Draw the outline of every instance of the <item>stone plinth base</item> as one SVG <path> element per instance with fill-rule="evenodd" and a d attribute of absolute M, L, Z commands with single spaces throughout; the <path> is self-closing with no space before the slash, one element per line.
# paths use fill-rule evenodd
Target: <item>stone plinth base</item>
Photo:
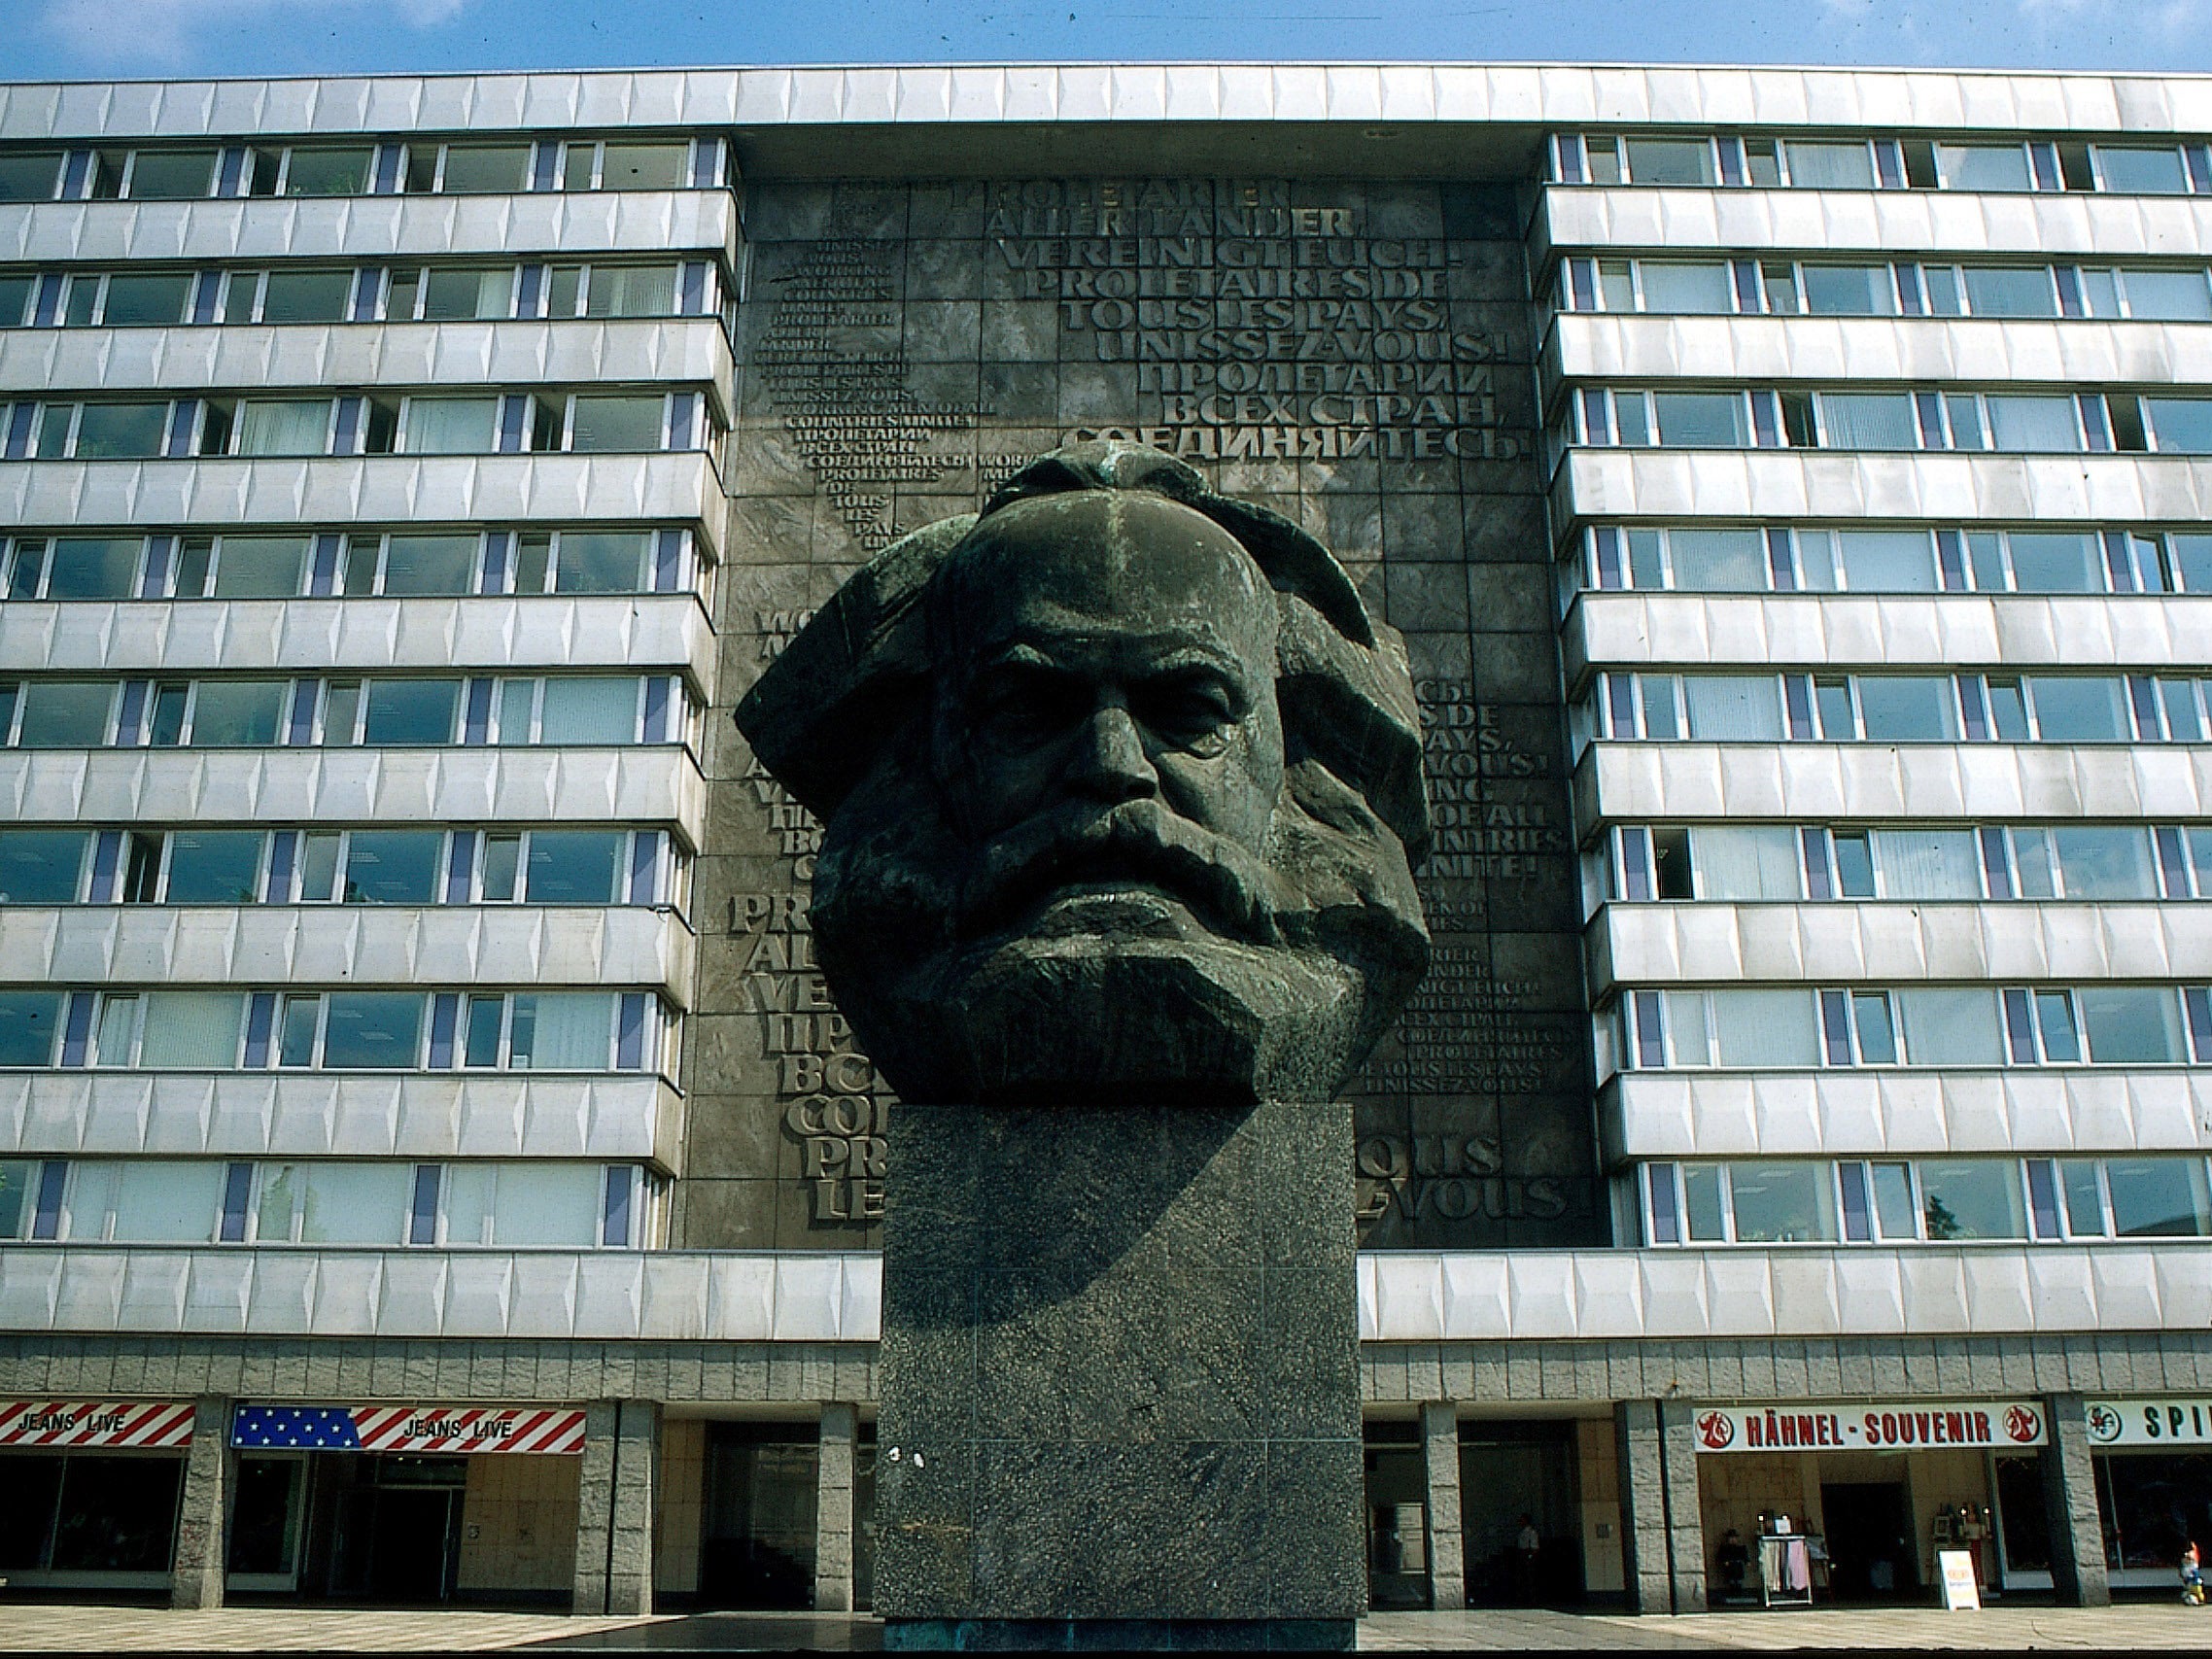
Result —
<path fill-rule="evenodd" d="M 1158 1647 L 1308 1645 L 1350 1627 L 1365 1607 L 1350 1108 L 1339 1105 L 1267 1103 L 1255 1107 L 1031 1109 L 904 1106 L 893 1121 L 881 1354 L 876 1607 L 907 1646 L 1149 1645 Z"/>
<path fill-rule="evenodd" d="M 1355 1647 L 1356 1620 L 889 1620 L 882 1627 L 885 1650 L 991 1652 L 996 1651 L 1349 1651 Z"/>

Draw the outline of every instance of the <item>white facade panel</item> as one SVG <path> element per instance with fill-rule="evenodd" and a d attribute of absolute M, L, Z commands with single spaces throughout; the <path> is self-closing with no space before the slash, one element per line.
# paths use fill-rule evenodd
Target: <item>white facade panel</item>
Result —
<path fill-rule="evenodd" d="M 1587 518 L 1673 522 L 1680 519 L 1930 521 L 1940 523 L 2053 521 L 2065 524 L 2194 522 L 2212 518 L 2212 460 L 2178 456 L 2100 454 L 2032 456 L 1943 453 L 1878 454 L 1810 450 L 1633 450 L 1575 449 L 1554 474 L 1551 499 L 1556 531 Z"/>
<path fill-rule="evenodd" d="M 645 1161 L 680 1169 L 681 1098 L 667 1081 L 649 1076 L 483 1074 L 152 1073 L 116 1071 L 0 1074 L 0 1131 L 12 1155 L 30 1157 L 145 1157 L 601 1159 Z"/>
<path fill-rule="evenodd" d="M 0 813 L 20 822 L 284 822 L 345 825 L 367 821 L 424 824 L 510 820 L 529 824 L 610 820 L 632 824 L 674 823 L 694 847 L 702 839 L 707 790 L 697 761 L 687 750 L 654 749 L 217 750 L 0 751 Z"/>
<path fill-rule="evenodd" d="M 521 455 L 172 461 L 52 461 L 0 466 L 0 521 L 18 528 L 171 526 L 222 530 L 246 526 L 442 524 L 603 518 L 690 524 L 711 549 L 719 549 L 724 500 L 713 463 L 702 452 L 639 456 Z"/>
<path fill-rule="evenodd" d="M 717 408 L 728 411 L 735 373 L 728 336 L 715 319 L 500 321 L 347 325 L 227 325 L 179 328 L 0 329 L 0 394 L 246 391 L 284 388 L 600 386 L 656 382 L 711 387 Z"/>
<path fill-rule="evenodd" d="M 1603 819 L 1677 822 L 1736 817 L 1799 823 L 1838 819 L 2009 819 L 2142 818 L 2165 821 L 2212 816 L 2212 749 L 2201 745 L 1720 744 L 1603 743 L 1591 744 L 1576 768 L 1574 790 L 1578 833 L 1586 839 Z"/>
<path fill-rule="evenodd" d="M 1861 1068 L 1797 1072 L 1638 1072 L 1618 1074 L 1600 1094 L 1600 1116 L 1607 1156 L 1614 1160 L 1742 1158 L 2184 1153 L 2212 1151 L 2212 1080 L 2195 1068 L 2052 1067 L 2040 1070 Z"/>
<path fill-rule="evenodd" d="M 609 985 L 657 988 L 678 1003 L 688 1001 L 696 935 L 674 912 L 641 907 L 450 906 L 186 907 L 150 906 L 0 907 L 0 956 L 17 976 L 72 985 L 266 986 L 290 982 L 312 986 L 492 985 L 529 988 Z"/>
<path fill-rule="evenodd" d="M 714 632 L 697 598 L 687 594 L 599 597 L 335 598 L 190 602 L 10 604 L 0 608 L 0 671 L 105 674 L 165 673 L 469 672 L 508 669 L 685 669 L 702 687 L 711 686 L 716 658 Z"/>

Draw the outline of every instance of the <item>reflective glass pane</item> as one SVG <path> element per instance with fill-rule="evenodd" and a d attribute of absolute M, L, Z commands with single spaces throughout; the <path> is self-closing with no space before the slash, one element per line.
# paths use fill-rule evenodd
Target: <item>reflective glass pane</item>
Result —
<path fill-rule="evenodd" d="M 1947 676 L 1868 675 L 1857 682 L 1860 711 L 1865 739 L 1872 742 L 1956 741 L 1956 720 L 1953 685 Z"/>
<path fill-rule="evenodd" d="M 348 903 L 429 905 L 435 900 L 443 836 L 436 830 L 413 831 L 356 831 L 349 837 L 343 900 Z"/>
<path fill-rule="evenodd" d="M 2081 1020 L 2091 1062 L 2099 1064 L 2162 1064 L 2187 1059 L 2177 997 L 2169 987 L 2104 985 L 2084 987 L 2078 994 Z"/>
<path fill-rule="evenodd" d="M 403 1239 L 412 1183 L 412 1165 L 397 1162 L 332 1161 L 292 1165 L 293 1179 L 301 1193 L 301 1242 L 318 1244 L 397 1245 Z"/>
<path fill-rule="evenodd" d="M 217 598 L 291 598 L 300 593 L 307 551 L 306 539 L 294 536 L 225 536 L 220 545 L 213 588 Z"/>
<path fill-rule="evenodd" d="M 2121 1237 L 2172 1236 L 2202 1236 L 2212 1231 L 2212 1201 L 2208 1201 L 2205 1168 L 2201 1158 L 2115 1158 L 2106 1162 L 2114 1233 Z"/>
<path fill-rule="evenodd" d="M 503 1247 L 587 1247 L 597 1243 L 597 1226 L 604 1176 L 600 1165 L 573 1163 L 507 1163 L 500 1166 L 491 1216 L 492 1244 Z"/>
<path fill-rule="evenodd" d="M 0 155 L 0 202 L 42 201 L 52 199 L 56 191 L 62 156 L 59 151 L 33 151 Z"/>
<path fill-rule="evenodd" d="M 1735 309 L 1732 276 L 1727 264 L 1718 261 L 1685 262 L 1644 260 L 1641 264 L 1644 310 L 1654 313 L 1726 314 Z"/>
<path fill-rule="evenodd" d="M 2069 742 L 2121 742 L 2130 737 L 2130 724 L 2124 683 L 2116 678 L 2096 676 L 2037 676 L 2029 682 L 2040 740 L 2047 743 Z"/>
<path fill-rule="evenodd" d="M 143 538 L 135 537 L 61 537 L 54 539 L 46 594 L 51 600 L 122 599 L 132 597 Z"/>
<path fill-rule="evenodd" d="M 1721 1174 L 1719 1166 L 1711 1164 L 1683 1164 L 1681 1168 L 1685 1213 L 1689 1238 L 1694 1242 L 1723 1241 L 1727 1237 L 1721 1192 Z"/>
<path fill-rule="evenodd" d="M 134 199 L 185 199 L 204 197 L 211 194 L 215 153 L 212 149 L 173 151 L 138 151 L 131 172 L 130 194 Z"/>
<path fill-rule="evenodd" d="M 331 401 L 325 398 L 252 401 L 239 405 L 234 451 L 242 456 L 306 456 L 323 454 L 328 450 Z"/>
<path fill-rule="evenodd" d="M 169 408 L 165 402 L 86 403 L 81 416 L 74 454 L 79 459 L 147 459 L 159 455 Z"/>
<path fill-rule="evenodd" d="M 0 990 L 0 1066 L 44 1066 L 52 1063 L 60 1022 L 62 998 L 58 992 L 38 990 Z"/>
<path fill-rule="evenodd" d="M 1773 676 L 1687 675 L 1681 681 L 1688 717 L 1689 737 L 1699 741 L 1779 741 L 1784 736 L 1779 685 Z"/>
<path fill-rule="evenodd" d="M 191 743 L 196 746 L 253 746 L 273 744 L 276 741 L 289 681 L 204 681 L 197 688 L 191 719 Z"/>
<path fill-rule="evenodd" d="M 457 145 L 447 147 L 442 189 L 448 193 L 515 192 L 523 189 L 530 149 L 525 145 Z"/>
<path fill-rule="evenodd" d="M 138 1243 L 206 1243 L 213 1238 L 225 1165 L 217 1160 L 165 1158 L 160 1160 L 121 1159 L 114 1166 L 114 1241 Z"/>
<path fill-rule="evenodd" d="M 1750 441 L 1747 411 L 1744 397 L 1736 393 L 1659 392 L 1652 397 L 1661 443 L 1668 446 L 1710 447 L 1742 447 Z"/>
<path fill-rule="evenodd" d="M 1875 179 L 1870 149 L 1863 141 L 1835 143 L 1789 141 L 1785 148 L 1792 186 L 1803 189 L 1865 190 L 1874 188 Z"/>
<path fill-rule="evenodd" d="M 395 536 L 389 539 L 386 554 L 383 592 L 389 595 L 462 595 L 470 592 L 477 543 L 474 535 Z"/>
<path fill-rule="evenodd" d="M 27 748 L 98 746 L 108 742 L 110 709 L 115 691 L 113 682 L 36 680 L 24 682 L 19 694 L 20 708 L 17 745 Z"/>
<path fill-rule="evenodd" d="M 1796 989 L 1720 989 L 1711 993 L 1718 1064 L 1730 1067 L 1810 1066 L 1819 1063 L 1820 1046 L 1815 1002 L 1812 992 Z"/>
<path fill-rule="evenodd" d="M 1745 902 L 1796 900 L 1801 896 L 1800 852 L 1797 831 L 1786 825 L 1716 825 L 1699 827 L 1692 832 L 1692 847 L 1701 896 L 1710 900 Z"/>
<path fill-rule="evenodd" d="M 2137 319 L 2170 321 L 2212 321 L 2212 290 L 2201 267 L 2176 271 L 2130 268 L 2122 272 L 2126 289 L 2129 315 Z"/>
<path fill-rule="evenodd" d="M 2024 148 L 2018 144 L 1994 146 L 1938 144 L 1935 148 L 1945 187 L 1960 190 L 2025 190 L 2032 188 L 2032 179 Z"/>
<path fill-rule="evenodd" d="M 367 683 L 363 743 L 370 745 L 436 745 L 452 742 L 462 686 L 458 680 L 376 680 Z"/>
<path fill-rule="evenodd" d="M 340 992 L 329 995 L 323 1059 L 326 1069 L 403 1069 L 416 1065 L 424 997 L 415 992 Z"/>
<path fill-rule="evenodd" d="M 227 1069 L 235 1064 L 245 999 L 244 993 L 156 991 L 147 996 L 139 1063 L 145 1068 Z"/>
<path fill-rule="evenodd" d="M 2198 454 L 2212 453 L 2212 398 L 2161 397 L 2151 397 L 2143 399 L 2157 441 L 2157 448 L 2161 452 Z"/>
<path fill-rule="evenodd" d="M 2094 900 L 2142 899 L 2160 896 L 2149 834 L 2141 827 L 2096 826 L 2056 827 L 2050 834 L 2067 897 Z"/>
<path fill-rule="evenodd" d="M 107 326 L 154 326 L 178 324 L 183 318 L 192 280 L 188 272 L 143 275 L 116 273 L 109 278 L 103 317 Z"/>
<path fill-rule="evenodd" d="M 1807 264 L 1801 268 L 1804 306 L 1809 315 L 1884 316 L 1896 311 L 1895 285 L 1888 264 L 1849 265 Z"/>
<path fill-rule="evenodd" d="M 540 716 L 539 742 L 546 744 L 623 744 L 635 742 L 637 725 L 637 682 L 633 677 L 550 678 L 545 682 Z"/>
<path fill-rule="evenodd" d="M 373 151 L 367 146 L 294 148 L 286 180 L 286 192 L 294 196 L 358 194 L 366 190 Z"/>
<path fill-rule="evenodd" d="M 603 992 L 568 992 L 516 996 L 510 1026 L 510 1063 L 518 1069 L 605 1070 L 608 1066 L 611 1036 L 612 998 Z"/>
<path fill-rule="evenodd" d="M 303 270 L 277 268 L 268 273 L 262 300 L 262 322 L 273 324 L 335 323 L 344 320 L 353 285 L 352 272 L 344 269 Z"/>
<path fill-rule="evenodd" d="M 1835 1207 L 1828 1165 L 1809 1162 L 1765 1162 L 1731 1164 L 1729 1174 L 1737 1241 L 1742 1242 L 1799 1242 L 1832 1240 L 1837 1237 Z"/>
<path fill-rule="evenodd" d="M 644 266 L 592 266 L 586 299 L 586 313 L 591 316 L 619 317 L 660 316 L 674 314 L 675 267 L 672 264 Z"/>
<path fill-rule="evenodd" d="M 1987 398 L 1992 449 L 2032 453 L 2059 453 L 2079 451 L 2083 442 L 2072 398 L 2061 397 L 1992 395 Z"/>
<path fill-rule="evenodd" d="M 1987 988 L 1913 988 L 1895 993 L 1905 1041 L 1905 1059 L 1916 1065 L 1959 1066 L 1996 1065 L 2004 1059 L 1996 995 Z"/>
<path fill-rule="evenodd" d="M 255 903 L 258 895 L 262 841 L 261 832 L 248 830 L 178 830 L 169 836 L 169 867 L 166 896 L 169 903 L 234 905 Z"/>
<path fill-rule="evenodd" d="M 1962 272 L 1970 311 L 1976 316 L 1999 318 L 2045 318 L 2058 315 L 2056 291 L 2048 270 L 2041 268 L 1966 267 Z"/>
<path fill-rule="evenodd" d="M 415 397 L 407 400 L 404 447 L 411 454 L 475 454 L 493 450 L 499 399 L 491 397 Z"/>
<path fill-rule="evenodd" d="M 2189 185 L 2178 150 L 2171 147 L 2147 148 L 2100 145 L 2095 147 L 2096 163 L 2104 190 L 2119 193 L 2187 193 Z"/>
<path fill-rule="evenodd" d="M 614 901 L 625 837 L 619 832 L 578 831 L 536 831 L 530 836 L 525 895 L 528 903 L 565 905 L 604 905 Z"/>
<path fill-rule="evenodd" d="M 664 190 L 681 189 L 685 186 L 689 159 L 689 142 L 680 140 L 652 143 L 631 143 L 609 142 L 605 146 L 601 182 L 601 189 Z"/>
<path fill-rule="evenodd" d="M 642 585 L 643 563 L 649 539 L 646 532 L 587 533 L 570 531 L 560 535 L 554 570 L 554 591 L 566 593 L 617 593 L 638 591 Z"/>
<path fill-rule="evenodd" d="M 1886 531 L 1844 531 L 1836 538 L 1847 584 L 1852 591 L 1900 593 L 1936 591 L 1938 584 L 1932 539 L 1925 532 Z"/>
<path fill-rule="evenodd" d="M 2016 586 L 2020 592 L 2052 593 L 2096 593 L 2106 589 L 2101 547 L 2095 536 L 2082 533 L 2013 532 L 2009 537 Z"/>
<path fill-rule="evenodd" d="M 657 395 L 586 395 L 575 397 L 570 447 L 576 452 L 648 452 L 662 449 L 663 397 Z"/>
<path fill-rule="evenodd" d="M 2019 1166 L 2014 1161 L 1993 1159 L 1927 1160 L 1918 1165 L 1926 1237 L 1932 1242 L 1977 1239 L 2013 1239 L 2026 1237 L 2026 1218 Z"/>
<path fill-rule="evenodd" d="M 1843 449 L 1908 450 L 1918 447 L 1918 431 L 1911 396 L 1901 393 L 1821 393 L 1818 399 L 1822 447 Z"/>
<path fill-rule="evenodd" d="M 1707 530 L 1676 529 L 1669 533 L 1668 542 L 1674 568 L 1675 586 L 1679 590 L 1705 592 L 1763 592 L 1769 586 L 1765 538 L 1761 532 L 1753 529 Z"/>
<path fill-rule="evenodd" d="M 0 832 L 0 903 L 30 904 L 65 904 L 75 900 L 88 834 L 81 831 L 21 829 Z"/>
<path fill-rule="evenodd" d="M 512 274 L 507 268 L 432 269 L 426 273 L 423 289 L 422 317 L 429 321 L 449 321 L 505 317 L 512 289 Z"/>

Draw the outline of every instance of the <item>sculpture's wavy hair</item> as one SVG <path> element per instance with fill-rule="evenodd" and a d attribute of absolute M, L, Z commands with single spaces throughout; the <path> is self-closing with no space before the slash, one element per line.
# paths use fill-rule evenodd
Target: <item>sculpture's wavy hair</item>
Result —
<path fill-rule="evenodd" d="M 1278 596 L 1278 696 L 1290 764 L 1314 760 L 1357 793 L 1418 863 L 1430 831 L 1421 772 L 1420 727 L 1401 642 L 1393 630 L 1374 621 L 1340 565 L 1317 539 L 1278 513 L 1218 494 L 1194 468 L 1158 450 L 1108 440 L 1072 446 L 1029 464 L 989 498 L 981 513 L 941 520 L 898 540 L 850 579 L 787 647 L 737 708 L 736 721 L 765 764 L 810 811 L 826 820 L 925 704 L 937 671 L 929 615 L 932 605 L 957 602 L 935 577 L 981 522 L 1020 502 L 1085 490 L 1144 491 L 1177 502 L 1221 525 L 1249 553 Z"/>

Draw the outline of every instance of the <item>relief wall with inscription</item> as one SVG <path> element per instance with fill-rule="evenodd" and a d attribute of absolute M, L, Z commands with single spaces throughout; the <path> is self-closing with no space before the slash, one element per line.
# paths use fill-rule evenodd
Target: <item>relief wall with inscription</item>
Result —
<path fill-rule="evenodd" d="M 732 513 L 716 605 L 722 655 L 709 742 L 710 813 L 696 884 L 702 965 L 685 1055 L 689 1123 L 672 1243 L 696 1248 L 860 1248 L 876 1243 L 893 1100 L 830 1002 L 812 963 L 805 902 L 818 827 L 752 759 L 728 713 L 761 670 L 856 566 L 914 527 L 976 508 L 996 483 L 1034 456 L 1084 437 L 1122 436 L 1183 456 L 1227 493 L 1267 503 L 1321 537 L 1407 641 L 1424 714 L 1435 843 L 1420 882 L 1435 946 L 1434 969 L 1355 1089 L 1363 1242 L 1373 1248 L 1488 1248 L 1598 1242 L 1607 1228 L 1597 1170 L 1557 648 L 1533 394 L 1522 215 L 1510 187 L 1251 179 L 1139 179 L 760 184 L 748 188 L 749 282 L 740 321 L 740 405 L 723 468 Z"/>

